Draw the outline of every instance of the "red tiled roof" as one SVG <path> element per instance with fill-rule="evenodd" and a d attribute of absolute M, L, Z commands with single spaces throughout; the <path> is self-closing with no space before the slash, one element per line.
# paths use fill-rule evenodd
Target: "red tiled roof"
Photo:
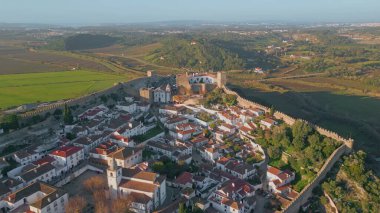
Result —
<path fill-rule="evenodd" d="M 283 186 L 277 187 L 277 191 L 278 190 L 282 192 L 283 191 L 290 190 L 290 186 L 289 185 L 285 185 Z"/>
<path fill-rule="evenodd" d="M 278 175 L 281 173 L 282 173 L 282 171 L 274 167 L 268 166 L 268 172 L 272 174 L 277 176 Z"/>
<path fill-rule="evenodd" d="M 201 137 L 197 137 L 191 140 L 192 143 L 199 143 L 203 142 L 208 141 L 208 138 L 207 138 L 203 136 L 199 136 Z"/>
<path fill-rule="evenodd" d="M 217 162 L 221 164 L 226 164 L 229 160 L 229 158 L 223 157 L 221 157 Z"/>
<path fill-rule="evenodd" d="M 265 120 L 261 120 L 272 125 L 273 125 L 277 122 L 275 120 L 268 118 L 263 119 Z"/>
<path fill-rule="evenodd" d="M 47 163 L 51 163 L 55 161 L 56 160 L 52 157 L 48 155 L 43 158 L 39 160 L 33 162 L 34 165 L 41 165 Z"/>
<path fill-rule="evenodd" d="M 51 154 L 54 155 L 62 157 L 66 157 L 65 158 L 74 154 L 80 151 L 81 149 L 82 151 L 82 147 L 72 146 L 66 146 L 64 147 L 63 147 L 59 149 L 52 152 Z"/>
<path fill-rule="evenodd" d="M 178 133 L 182 135 L 186 135 L 194 133 L 196 130 L 192 129 L 188 130 L 181 131 L 183 130 L 176 131 L 178 132 Z"/>
<path fill-rule="evenodd" d="M 221 125 L 229 129 L 233 129 L 236 128 L 232 125 L 226 123 L 222 123 Z"/>
<path fill-rule="evenodd" d="M 242 131 L 248 133 L 252 130 L 248 128 L 249 127 L 243 126 L 239 129 Z"/>
<path fill-rule="evenodd" d="M 276 186 L 280 184 L 281 184 L 280 180 L 276 179 L 274 180 L 273 181 L 274 185 L 276 185 Z"/>
<path fill-rule="evenodd" d="M 277 176 L 283 181 L 287 180 L 289 177 L 290 176 L 286 173 L 282 173 Z"/>
<path fill-rule="evenodd" d="M 188 172 L 183 172 L 175 181 L 176 184 L 179 184 L 184 185 L 188 183 L 192 183 L 192 174 Z"/>

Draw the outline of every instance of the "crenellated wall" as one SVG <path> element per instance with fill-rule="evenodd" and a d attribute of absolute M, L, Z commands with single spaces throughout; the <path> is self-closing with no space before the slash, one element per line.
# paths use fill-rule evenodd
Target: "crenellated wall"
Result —
<path fill-rule="evenodd" d="M 53 103 L 43 107 L 40 107 L 32 111 L 30 111 L 20 114 L 21 119 L 27 119 L 32 117 L 36 115 L 42 115 L 48 112 L 52 113 L 57 109 L 61 108 L 63 109 L 66 103 L 69 106 L 73 106 L 78 104 L 82 104 L 95 98 L 97 98 L 103 95 L 110 94 L 117 91 L 118 90 L 125 87 L 125 85 L 129 84 L 132 85 L 138 81 L 140 81 L 144 79 L 146 79 L 146 77 L 142 77 L 144 78 L 139 78 L 129 81 L 125 83 L 118 83 L 113 86 L 110 88 L 106 89 L 87 95 L 61 102 Z"/>
<path fill-rule="evenodd" d="M 351 152 L 355 141 L 351 138 L 347 139 L 334 132 L 311 123 L 307 121 L 303 120 L 312 126 L 313 126 L 316 131 L 325 136 L 334 139 L 343 143 L 343 144 L 332 153 L 326 161 L 320 170 L 317 174 L 316 178 L 303 189 L 299 194 L 282 212 L 291 213 L 299 212 L 299 210 L 304 203 L 306 203 L 309 197 L 312 196 L 312 191 L 314 187 L 318 186 L 328 173 L 336 162 L 341 159 L 342 155 Z M 224 85 L 223 89 L 225 93 L 229 94 L 236 95 L 238 103 L 243 107 L 248 108 L 260 108 L 268 112 L 270 111 L 270 108 L 246 99 L 241 97 L 239 94 L 225 86 Z M 276 111 L 274 114 L 274 118 L 283 120 L 286 123 L 290 125 L 294 124 L 296 120 L 301 120 L 303 119 L 296 119 L 282 112 Z"/>

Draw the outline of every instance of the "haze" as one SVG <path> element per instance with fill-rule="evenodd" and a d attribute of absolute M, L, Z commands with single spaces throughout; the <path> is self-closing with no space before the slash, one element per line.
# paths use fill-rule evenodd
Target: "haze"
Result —
<path fill-rule="evenodd" d="M 380 1 L 376 0 L 322 0 L 316 1 L 294 0 L 259 0 L 173 0 L 115 0 L 111 1 L 105 0 L 68 0 L 62 1 L 40 0 L 0 0 L 0 22 L 5 23 L 35 23 L 58 24 L 94 24 L 117 23 L 131 23 L 165 21 L 194 20 L 225 22 L 223 21 L 235 21 L 240 22 L 244 21 L 255 22 L 271 21 L 290 22 L 375 22 L 380 21 L 380 13 L 377 12 L 380 7 Z"/>

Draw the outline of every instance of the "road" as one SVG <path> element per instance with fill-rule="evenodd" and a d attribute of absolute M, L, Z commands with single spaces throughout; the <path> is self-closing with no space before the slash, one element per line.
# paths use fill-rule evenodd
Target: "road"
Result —
<path fill-rule="evenodd" d="M 315 77 L 327 75 L 326 73 L 314 73 L 316 74 L 312 74 L 296 75 L 291 76 L 275 77 L 269 78 L 258 80 L 256 81 L 260 82 L 263 82 L 271 80 L 288 79 L 305 78 L 311 77 Z"/>

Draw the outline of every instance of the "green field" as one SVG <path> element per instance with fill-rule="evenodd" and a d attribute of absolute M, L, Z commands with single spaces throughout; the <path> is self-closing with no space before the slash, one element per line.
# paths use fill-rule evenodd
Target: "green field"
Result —
<path fill-rule="evenodd" d="M 20 74 L 0 75 L 0 109 L 5 109 L 14 106 L 30 103 L 54 101 L 58 100 L 74 98 L 77 97 L 104 89 L 113 86 L 115 82 L 127 81 L 128 77 L 124 75 L 118 75 L 96 72 L 80 70 L 81 71 L 70 71 L 58 72 L 40 73 Z"/>

